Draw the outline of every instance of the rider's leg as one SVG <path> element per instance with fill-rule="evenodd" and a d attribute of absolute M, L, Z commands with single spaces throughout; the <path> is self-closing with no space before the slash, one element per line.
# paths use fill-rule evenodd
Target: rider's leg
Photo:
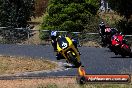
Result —
<path fill-rule="evenodd" d="M 71 40 L 73 41 L 73 44 L 77 50 L 80 55 L 81 55 L 81 54 L 77 47 L 77 42 L 75 40 Z"/>
<path fill-rule="evenodd" d="M 64 58 L 59 52 L 58 54 L 57 52 L 56 57 L 57 60 L 64 59 Z"/>
<path fill-rule="evenodd" d="M 57 51 L 57 42 L 52 40 L 52 45 L 54 49 L 54 51 Z"/>

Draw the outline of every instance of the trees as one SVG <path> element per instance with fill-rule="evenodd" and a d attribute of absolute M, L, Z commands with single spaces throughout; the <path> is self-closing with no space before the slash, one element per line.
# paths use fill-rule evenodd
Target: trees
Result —
<path fill-rule="evenodd" d="M 127 19 L 129 19 L 132 14 L 132 8 L 131 10 L 132 6 L 132 0 L 117 0 L 119 1 L 113 0 L 108 0 L 112 9 L 116 11 L 121 15 L 125 17 Z"/>
<path fill-rule="evenodd" d="M 118 13 L 125 18 L 123 19 L 118 22 L 117 21 L 117 26 L 119 30 L 120 30 L 126 34 L 132 34 L 132 25 L 131 27 L 132 23 L 132 17 L 131 19 L 132 13 L 132 8 L 131 10 L 132 6 L 132 0 L 116 0 L 118 1 L 114 0 L 108 0 L 112 9 Z"/>
<path fill-rule="evenodd" d="M 33 16 L 34 4 L 34 0 L 0 0 L 0 20 L 1 18 L 0 22 L 0 26 L 11 27 L 26 27 L 27 25 L 27 21 L 30 20 L 30 17 Z"/>
<path fill-rule="evenodd" d="M 91 21 L 90 18 L 95 15 L 96 15 L 96 13 L 98 9 L 99 4 L 98 0 L 49 0 L 48 9 L 47 7 L 47 12 L 44 17 L 43 19 L 42 29 L 49 30 L 57 30 L 74 31 L 83 31 L 85 28 L 88 22 Z"/>
<path fill-rule="evenodd" d="M 33 10 L 34 12 L 34 0 L 0 0 L 0 26 L 5 27 L 6 27 L 8 28 L 0 29 L 0 35 L 1 33 L 0 37 L 1 36 L 7 41 L 12 41 L 16 40 L 15 41 L 19 39 L 21 40 L 27 38 L 28 34 L 27 36 L 28 32 L 28 28 L 27 30 L 26 28 L 28 24 L 29 19 L 30 21 L 30 17 L 34 15 Z M 15 29 L 13 28 L 18 28 L 16 27 L 23 27 L 24 29 Z"/>

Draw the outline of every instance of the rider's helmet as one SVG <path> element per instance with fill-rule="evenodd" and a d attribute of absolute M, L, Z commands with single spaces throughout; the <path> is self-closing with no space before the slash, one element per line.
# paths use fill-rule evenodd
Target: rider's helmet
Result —
<path fill-rule="evenodd" d="M 104 22 L 101 22 L 100 26 L 104 26 L 105 25 Z"/>
<path fill-rule="evenodd" d="M 57 31 L 51 31 L 51 39 L 54 40 L 58 37 L 58 35 Z"/>
<path fill-rule="evenodd" d="M 102 24 L 104 24 L 103 20 L 101 23 Z"/>
<path fill-rule="evenodd" d="M 100 32 L 102 35 L 105 35 L 105 26 L 104 22 L 102 22 L 99 24 Z"/>
<path fill-rule="evenodd" d="M 101 29 L 105 29 L 105 26 L 104 22 L 101 22 L 99 25 Z"/>

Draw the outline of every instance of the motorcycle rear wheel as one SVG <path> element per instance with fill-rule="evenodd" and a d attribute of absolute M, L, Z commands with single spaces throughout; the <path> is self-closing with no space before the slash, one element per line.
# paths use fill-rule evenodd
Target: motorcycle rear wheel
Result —
<path fill-rule="evenodd" d="M 126 48 L 128 47 L 124 46 L 123 45 L 122 50 L 121 56 L 123 57 L 130 56 L 131 55 L 131 51 L 130 47 Z"/>
<path fill-rule="evenodd" d="M 132 52 L 131 52 L 129 57 L 132 58 Z"/>

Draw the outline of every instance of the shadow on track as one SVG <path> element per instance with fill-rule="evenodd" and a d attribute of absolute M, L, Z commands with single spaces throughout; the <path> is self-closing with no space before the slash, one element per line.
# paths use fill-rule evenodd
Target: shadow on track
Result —
<path fill-rule="evenodd" d="M 113 58 L 132 58 L 132 57 L 127 56 L 125 57 L 119 56 L 116 56 L 112 57 L 109 58 Z"/>
<path fill-rule="evenodd" d="M 71 64 L 71 66 L 67 65 L 63 66 L 66 68 L 78 68 L 76 66 L 72 66 Z M 80 66 L 83 67 L 85 66 Z"/>
<path fill-rule="evenodd" d="M 71 66 L 70 66 L 67 65 L 63 67 L 67 68 L 76 68 L 76 66 Z"/>

